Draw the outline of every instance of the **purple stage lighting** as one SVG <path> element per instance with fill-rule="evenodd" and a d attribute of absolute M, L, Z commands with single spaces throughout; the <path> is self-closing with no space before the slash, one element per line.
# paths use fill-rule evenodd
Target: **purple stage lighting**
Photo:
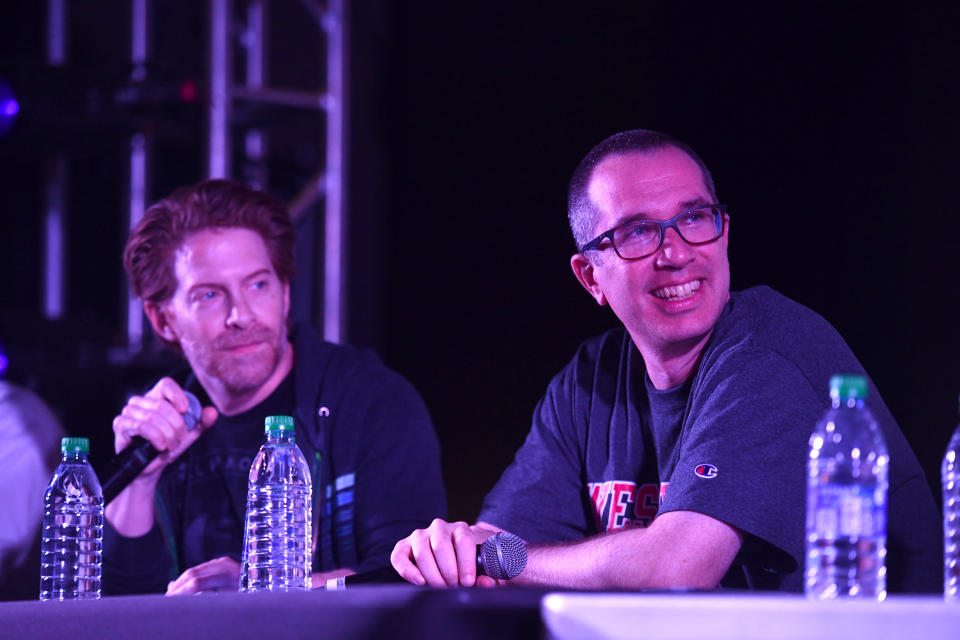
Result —
<path fill-rule="evenodd" d="M 16 117 L 20 110 L 20 106 L 16 98 L 12 88 L 6 80 L 0 79 L 0 136 L 4 135 L 12 129 Z"/>

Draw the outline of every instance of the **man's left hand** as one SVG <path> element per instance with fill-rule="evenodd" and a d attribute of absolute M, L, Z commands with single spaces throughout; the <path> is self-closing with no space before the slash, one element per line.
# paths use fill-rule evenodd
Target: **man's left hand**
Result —
<path fill-rule="evenodd" d="M 222 556 L 195 566 L 185 571 L 175 580 L 168 584 L 166 595 L 184 595 L 238 590 L 241 570 L 239 562 L 229 556 Z"/>

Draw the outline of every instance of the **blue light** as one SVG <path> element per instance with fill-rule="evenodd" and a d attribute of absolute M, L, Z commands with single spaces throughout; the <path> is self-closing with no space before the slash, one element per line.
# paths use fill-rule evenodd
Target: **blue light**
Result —
<path fill-rule="evenodd" d="M 9 132 L 14 126 L 15 119 L 20 110 L 20 106 L 17 100 L 13 89 L 7 81 L 0 77 L 0 137 Z"/>
<path fill-rule="evenodd" d="M 0 376 L 5 372 L 7 368 L 9 363 L 8 359 L 4 353 L 0 352 Z"/>

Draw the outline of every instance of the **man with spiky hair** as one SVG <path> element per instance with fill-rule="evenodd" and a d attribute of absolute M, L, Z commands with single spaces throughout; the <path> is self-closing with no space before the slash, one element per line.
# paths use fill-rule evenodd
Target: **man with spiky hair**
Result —
<path fill-rule="evenodd" d="M 272 197 L 230 180 L 209 180 L 175 192 L 149 209 L 130 235 L 123 262 L 157 337 L 184 356 L 188 367 L 157 382 L 145 395 L 132 397 L 113 422 L 117 452 L 126 448 L 135 435 L 149 440 L 160 453 L 106 508 L 103 582 L 106 593 L 166 592 L 172 594 L 238 589 L 248 473 L 264 437 L 264 417 L 271 415 L 293 415 L 298 443 L 311 469 L 313 488 L 313 582 L 385 565 L 394 541 L 413 526 L 423 526 L 445 506 L 437 440 L 421 398 L 405 379 L 385 367 L 372 352 L 323 342 L 307 325 L 289 328 L 290 284 L 293 274 L 294 229 L 287 209 Z M 183 416 L 188 410 L 187 390 L 199 398 L 203 407 L 197 429 L 187 430 Z"/>
<path fill-rule="evenodd" d="M 476 575 L 475 545 L 499 530 L 514 533 L 529 542 L 529 565 L 512 583 L 577 588 L 745 588 L 799 591 L 803 587 L 806 467 L 809 436 L 828 405 L 827 385 L 832 373 L 866 373 L 838 333 L 819 315 L 764 286 L 731 293 L 728 254 L 730 216 L 719 200 L 707 165 L 684 143 L 657 131 L 635 130 L 614 135 L 593 148 L 576 169 L 569 188 L 568 213 L 577 249 L 569 262 L 577 279 L 599 305 L 608 305 L 624 326 L 584 342 L 570 363 L 553 379 L 535 411 L 529 437 L 486 500 L 476 525 L 437 521 L 399 541 L 392 555 L 393 566 L 407 581 L 435 586 L 492 584 L 492 578 Z M 888 583 L 892 591 L 935 591 L 938 587 L 940 556 L 937 510 L 919 463 L 871 382 L 869 404 L 884 433 L 891 460 L 887 548 Z"/>

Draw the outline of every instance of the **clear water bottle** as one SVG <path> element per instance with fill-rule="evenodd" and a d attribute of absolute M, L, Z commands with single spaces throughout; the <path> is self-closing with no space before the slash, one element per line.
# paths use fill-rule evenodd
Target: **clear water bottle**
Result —
<path fill-rule="evenodd" d="M 293 418 L 289 416 L 270 416 L 265 419 L 266 442 L 261 448 L 252 465 L 248 480 L 248 493 L 240 584 L 240 591 L 273 591 L 306 590 L 311 589 L 312 557 L 312 483 L 309 467 L 302 453 L 295 443 Z"/>
<path fill-rule="evenodd" d="M 832 406 L 818 423 L 810 440 L 807 493 L 805 593 L 808 597 L 816 599 L 855 597 L 883 600 L 886 595 L 886 512 L 889 458 L 883 435 L 873 415 L 865 405 L 868 389 L 866 378 L 858 375 L 835 375 L 829 380 Z"/>
<path fill-rule="evenodd" d="M 44 496 L 44 509 L 42 529 L 40 600 L 52 600 L 99 598 L 101 591 L 102 538 L 104 505 L 100 483 L 88 461 L 89 447 L 88 438 L 62 438 L 61 447 L 63 457 Z"/>
<path fill-rule="evenodd" d="M 944 596 L 947 601 L 960 603 L 960 425 L 954 432 L 946 450 L 941 468 L 942 480 L 944 527 Z"/>

